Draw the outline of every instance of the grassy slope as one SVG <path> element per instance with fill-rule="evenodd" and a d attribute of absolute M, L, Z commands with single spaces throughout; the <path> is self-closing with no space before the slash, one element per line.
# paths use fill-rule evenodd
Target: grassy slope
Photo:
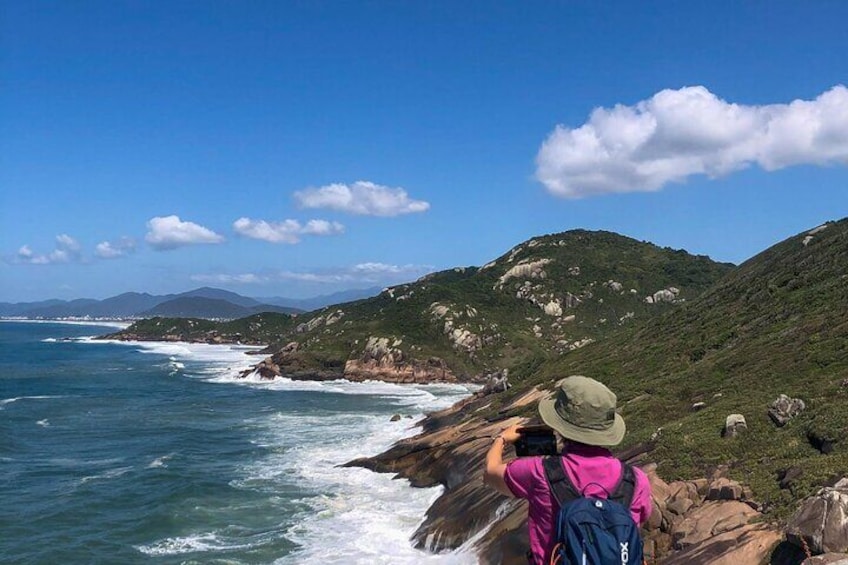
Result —
<path fill-rule="evenodd" d="M 144 320 L 125 331 L 150 337 L 178 331 L 188 339 L 203 339 L 213 329 L 226 339 L 237 335 L 242 342 L 271 343 L 266 352 L 272 353 L 291 341 L 300 342 L 300 355 L 319 367 L 343 364 L 345 360 L 361 355 L 369 335 L 398 339 L 406 358 L 423 359 L 432 356 L 443 357 L 456 374 L 470 378 L 487 371 L 509 368 L 516 380 L 531 374 L 542 362 L 555 358 L 575 342 L 589 339 L 598 340 L 622 325 L 635 324 L 680 305 L 667 303 L 649 304 L 644 299 L 659 290 L 673 286 L 679 289 L 681 302 L 693 298 L 734 267 L 681 251 L 663 248 L 612 233 L 577 230 L 531 239 L 484 267 L 459 268 L 432 274 L 413 283 L 396 286 L 373 298 L 353 302 L 294 317 L 268 315 L 221 323 L 164 319 Z M 481 346 L 471 351 L 455 346 L 444 329 L 448 318 L 455 328 L 467 330 L 480 338 Z M 522 275 L 502 281 L 504 275 L 518 264 L 547 261 L 536 278 Z M 547 315 L 540 306 L 558 300 L 563 304 L 562 316 Z M 434 315 L 431 307 L 437 303 L 451 312 L 441 317 Z M 566 306 L 569 295 L 580 299 L 577 305 Z M 609 284 L 613 280 L 622 286 L 617 290 Z"/>
<path fill-rule="evenodd" d="M 444 358 L 458 374 L 473 375 L 484 371 L 508 367 L 518 375 L 530 373 L 538 364 L 562 352 L 562 342 L 572 343 L 585 338 L 600 339 L 619 325 L 638 322 L 675 307 L 670 304 L 647 304 L 644 297 L 669 286 L 679 287 L 681 300 L 693 298 L 734 267 L 680 251 L 666 249 L 607 232 L 574 231 L 535 238 L 518 246 L 486 267 L 455 269 L 433 274 L 414 283 L 398 286 L 374 298 L 326 309 L 313 316 L 345 312 L 340 322 L 300 334 L 294 333 L 282 336 L 281 343 L 291 339 L 298 340 L 313 352 L 344 359 L 358 355 L 367 337 L 372 335 L 401 338 L 406 356 L 423 358 L 433 355 Z M 483 339 L 483 346 L 471 353 L 455 348 L 444 332 L 445 319 L 433 317 L 430 308 L 435 303 L 449 307 L 455 327 L 467 329 Z M 563 316 L 575 315 L 573 323 L 546 314 L 538 305 L 517 296 L 518 287 L 531 281 L 532 294 L 542 302 L 565 298 L 569 293 L 583 300 L 575 308 L 564 308 Z M 515 277 L 500 285 L 500 278 L 516 264 L 547 259 L 544 278 Z M 622 284 L 622 290 L 616 292 L 603 284 L 612 279 Z M 577 275 L 572 269 L 575 265 L 581 267 Z M 629 312 L 634 318 L 621 321 Z M 311 318 L 304 316 L 299 321 L 308 322 Z"/>
<path fill-rule="evenodd" d="M 830 224 L 804 246 L 805 233 L 791 238 L 746 262 L 699 298 L 642 326 L 625 328 L 609 338 L 546 364 L 519 388 L 540 382 L 548 385 L 561 375 L 586 374 L 602 380 L 618 393 L 629 429 L 625 446 L 648 440 L 661 427 L 652 459 L 659 463 L 659 473 L 668 480 L 702 475 L 715 465 L 730 464 L 732 475 L 753 487 L 756 498 L 768 504 L 779 518 L 794 508 L 794 502 L 848 467 L 848 443 L 844 440 L 848 427 L 848 387 L 842 385 L 848 371 L 848 220 Z M 784 428 L 777 428 L 766 415 L 769 404 L 781 393 L 804 399 L 808 409 Z M 740 413 L 747 418 L 748 432 L 735 440 L 719 437 L 727 414 Z M 808 444 L 807 433 L 812 431 L 837 441 L 834 453 L 824 456 Z M 792 490 L 780 490 L 776 478 L 779 471 L 796 465 L 804 471 Z M 706 409 L 693 411 L 694 402 L 706 402 Z"/>

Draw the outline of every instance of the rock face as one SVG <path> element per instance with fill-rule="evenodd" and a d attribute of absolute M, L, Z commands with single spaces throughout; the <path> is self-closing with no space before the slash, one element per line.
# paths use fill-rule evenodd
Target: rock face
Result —
<path fill-rule="evenodd" d="M 509 425 L 524 422 L 518 418 L 489 421 L 481 417 L 468 417 L 487 407 L 492 396 L 475 395 L 444 411 L 433 413 L 424 420 L 422 433 L 399 442 L 387 452 L 374 457 L 352 461 L 347 465 L 362 466 L 380 472 L 390 472 L 409 479 L 414 486 L 430 487 L 441 484 L 446 489 L 428 511 L 425 519 L 411 539 L 416 546 L 432 551 L 452 550 L 473 538 L 480 563 L 525 565 L 527 547 L 526 503 L 499 495 L 482 483 L 481 474 L 491 437 Z M 745 488 L 718 473 L 714 478 L 667 483 L 657 476 L 655 464 L 642 466 L 652 484 L 653 510 L 643 534 L 648 562 L 675 565 L 705 564 L 738 565 L 763 562 L 783 536 L 782 531 L 757 522 L 761 517 Z M 534 404 L 547 393 L 534 389 L 501 408 L 506 415 L 523 406 Z M 652 446 L 648 444 L 619 455 L 635 464 Z M 511 449 L 506 449 L 505 457 L 511 456 Z"/>
<path fill-rule="evenodd" d="M 848 478 L 843 478 L 832 487 L 823 488 L 814 496 L 804 501 L 787 526 L 787 539 L 802 548 L 805 542 L 813 553 L 842 552 L 848 551 Z"/>
<path fill-rule="evenodd" d="M 359 358 L 346 361 L 344 368 L 344 378 L 354 381 L 375 380 L 398 383 L 456 382 L 456 377 L 451 371 L 443 360 L 437 357 L 432 357 L 425 360 L 408 359 L 399 347 L 402 342 L 384 337 L 376 337 L 372 336 L 368 340 L 362 354 Z"/>
<path fill-rule="evenodd" d="M 791 398 L 782 393 L 771 405 L 768 411 L 768 414 L 772 421 L 779 427 L 785 426 L 791 419 L 799 414 L 805 409 L 805 405 L 804 401 L 798 398 Z"/>
<path fill-rule="evenodd" d="M 733 438 L 735 437 L 747 429 L 747 424 L 745 418 L 742 414 L 731 414 L 727 416 L 725 426 L 722 434 L 724 437 Z"/>

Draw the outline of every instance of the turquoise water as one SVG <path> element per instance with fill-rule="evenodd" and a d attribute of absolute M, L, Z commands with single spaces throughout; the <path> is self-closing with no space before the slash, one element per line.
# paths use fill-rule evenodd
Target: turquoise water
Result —
<path fill-rule="evenodd" d="M 441 489 L 411 489 L 406 482 L 362 469 L 338 468 L 339 464 L 356 457 L 375 454 L 414 431 L 413 423 L 422 412 L 448 406 L 469 392 L 462 386 L 403 386 L 380 383 L 322 383 L 236 379 L 237 373 L 256 360 L 242 348 L 226 346 L 100 342 L 89 338 L 115 328 L 68 324 L 0 322 L 0 560 L 4 563 L 473 563 L 467 552 L 435 556 L 413 549 L 407 540 Z M 392 414 L 414 417 L 390 423 Z"/>

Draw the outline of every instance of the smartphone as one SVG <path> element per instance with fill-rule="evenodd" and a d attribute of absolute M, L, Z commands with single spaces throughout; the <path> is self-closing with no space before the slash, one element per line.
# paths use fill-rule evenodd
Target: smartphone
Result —
<path fill-rule="evenodd" d="M 558 454 L 556 437 L 553 430 L 545 426 L 529 426 L 517 429 L 520 435 L 519 439 L 515 443 L 515 447 L 516 455 L 520 457 L 530 456 L 551 455 Z"/>

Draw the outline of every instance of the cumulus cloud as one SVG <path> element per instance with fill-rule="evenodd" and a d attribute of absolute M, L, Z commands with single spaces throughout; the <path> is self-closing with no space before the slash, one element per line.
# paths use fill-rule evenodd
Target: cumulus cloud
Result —
<path fill-rule="evenodd" d="M 134 252 L 136 248 L 136 242 L 132 238 L 124 237 L 114 242 L 104 241 L 97 244 L 95 248 L 95 255 L 100 258 L 105 259 L 111 259 L 123 257 Z"/>
<path fill-rule="evenodd" d="M 56 237 L 55 249 L 49 253 L 43 254 L 36 253 L 26 244 L 19 248 L 17 253 L 16 262 L 41 265 L 72 262 L 81 260 L 81 247 L 77 240 L 66 234 L 61 234 Z"/>
<path fill-rule="evenodd" d="M 209 229 L 192 222 L 183 221 L 176 215 L 161 217 L 155 217 L 147 222 L 148 232 L 144 238 L 155 250 L 171 250 L 179 247 L 196 244 L 217 244 L 225 240 L 222 236 Z"/>
<path fill-rule="evenodd" d="M 283 243 L 294 244 L 298 243 L 303 235 L 334 235 L 344 232 L 344 226 L 340 223 L 314 219 L 302 225 L 298 220 L 289 219 L 279 222 L 269 222 L 242 217 L 233 223 L 233 229 L 240 235 L 273 243 Z"/>
<path fill-rule="evenodd" d="M 429 202 L 411 199 L 403 188 L 393 188 L 366 181 L 359 181 L 352 184 L 336 183 L 317 188 L 311 188 L 301 191 L 295 192 L 294 196 L 299 205 L 305 208 L 328 208 L 358 215 L 381 216 L 387 217 L 427 211 L 430 206 Z"/>
<path fill-rule="evenodd" d="M 848 164 L 848 88 L 839 85 L 823 93 L 813 100 L 795 100 L 787 104 L 741 105 L 722 100 L 703 86 L 686 87 L 676 90 L 664 90 L 633 106 L 616 105 L 612 108 L 595 108 L 586 123 L 575 129 L 559 124 L 543 143 L 536 157 L 536 178 L 553 194 L 568 198 L 578 198 L 597 194 L 659 190 L 668 183 L 681 182 L 690 176 L 700 174 L 715 178 L 756 164 L 768 172 L 799 164 L 825 165 Z"/>

